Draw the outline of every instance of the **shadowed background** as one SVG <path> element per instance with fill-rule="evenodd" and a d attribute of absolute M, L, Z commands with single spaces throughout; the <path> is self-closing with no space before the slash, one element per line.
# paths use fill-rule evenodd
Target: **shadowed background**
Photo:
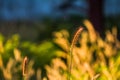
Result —
<path fill-rule="evenodd" d="M 64 26 L 72 30 L 73 29 L 77 29 L 75 28 L 82 24 L 82 20 L 87 19 L 89 19 L 92 23 L 97 31 L 102 34 L 107 28 L 111 28 L 110 27 L 115 25 L 115 26 L 119 27 L 119 20 L 120 12 L 119 5 L 120 1 L 118 0 L 97 0 L 99 1 L 91 0 L 30 0 L 32 1 L 26 0 L 21 0 L 17 1 L 13 0 L 12 1 L 6 0 L 1 0 L 0 3 L 0 32 L 4 34 L 6 36 L 13 35 L 11 34 L 17 33 L 21 35 L 23 39 L 32 40 L 37 40 L 49 37 L 52 31 L 63 27 L 60 25 L 64 24 Z M 42 35 L 44 34 L 45 36 Z"/>

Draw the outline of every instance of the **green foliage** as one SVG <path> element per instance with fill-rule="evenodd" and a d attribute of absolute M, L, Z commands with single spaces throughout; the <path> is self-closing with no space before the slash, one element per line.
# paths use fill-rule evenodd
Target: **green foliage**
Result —
<path fill-rule="evenodd" d="M 60 49 L 59 48 L 55 46 L 55 45 L 52 41 L 48 40 L 50 41 L 45 41 L 40 44 L 33 43 L 28 41 L 23 41 L 21 42 L 19 37 L 18 35 L 14 35 L 10 38 L 9 39 L 5 39 L 1 34 L 0 37 L 0 68 L 1 74 L 0 74 L 3 78 L 13 80 L 13 79 L 15 80 L 19 80 L 17 79 L 21 80 L 22 76 L 22 64 L 24 56 L 28 56 L 30 62 L 32 62 L 32 65 L 31 63 L 27 65 L 31 65 L 31 66 L 30 70 L 32 70 L 32 67 L 34 67 L 34 70 L 37 70 L 39 68 L 43 69 L 45 65 L 50 63 L 52 58 L 57 57 L 56 51 Z M 9 73 L 5 72 L 9 70 L 10 71 Z M 17 71 L 12 70 L 12 69 L 16 69 Z M 9 75 L 10 76 L 5 76 L 5 75 Z M 34 71 L 30 71 L 33 72 L 32 73 L 32 75 Z M 11 64 L 15 63 L 14 64 L 14 65 Z"/>
<path fill-rule="evenodd" d="M 29 57 L 29 58 L 34 60 L 35 62 L 35 64 L 34 64 L 36 68 L 38 67 L 42 67 L 43 68 L 45 64 L 51 63 L 50 62 L 52 58 L 57 56 L 55 52 L 59 49 L 60 48 L 58 48 L 54 45 L 52 41 L 45 41 L 43 42 L 42 43 L 38 45 L 33 43 L 27 42 L 23 42 L 21 45 L 21 51 L 23 51 L 23 55 L 25 56 L 25 55 Z"/>

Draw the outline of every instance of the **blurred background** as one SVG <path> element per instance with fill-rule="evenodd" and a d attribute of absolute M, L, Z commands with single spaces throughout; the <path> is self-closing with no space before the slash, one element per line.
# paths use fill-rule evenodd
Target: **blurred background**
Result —
<path fill-rule="evenodd" d="M 5 80 L 67 80 L 66 76 L 70 76 L 72 80 L 88 80 L 97 76 L 98 80 L 111 80 L 110 78 L 116 80 L 120 78 L 120 74 L 119 70 L 120 64 L 119 65 L 120 57 L 120 41 L 119 43 L 120 35 L 120 22 L 119 24 L 120 18 L 120 0 L 0 0 L 0 79 Z M 84 27 L 84 31 L 81 34 L 80 39 L 75 46 L 75 51 L 72 52 L 75 53 L 73 59 L 74 65 L 72 74 L 71 75 L 66 71 L 68 63 L 69 64 L 67 60 L 67 56 L 69 56 L 69 50 L 71 42 L 75 32 L 77 31 L 80 26 Z M 24 78 L 22 75 L 22 62 L 25 56 L 28 56 L 29 60 L 27 71 L 28 76 Z M 79 52 L 84 53 L 79 55 Z M 77 77 L 81 75 L 81 78 Z M 62 65 L 55 64 L 57 63 Z M 101 61 L 101 65 L 100 62 L 98 62 Z M 103 71 L 106 70 L 106 72 Z M 116 76 L 116 78 L 113 77 Z M 80 61 L 80 66 L 79 64 Z"/>
<path fill-rule="evenodd" d="M 21 35 L 23 39 L 34 40 L 32 41 L 37 40 L 49 37 L 52 31 L 62 27 L 65 26 L 65 28 L 74 29 L 76 29 L 76 27 L 79 27 L 84 19 L 89 19 L 92 23 L 97 31 L 102 33 L 106 28 L 109 28 L 114 25 L 115 26 L 119 27 L 119 17 L 120 13 L 119 4 L 119 0 L 103 0 L 97 1 L 91 0 L 34 0 L 30 1 L 24 0 L 16 1 L 12 0 L 12 1 L 5 0 L 1 0 L 0 3 L 0 32 L 4 34 L 6 36 L 8 36 L 12 34 L 17 33 Z M 61 26 L 59 26 L 63 24 L 65 25 Z M 44 37 L 43 35 L 44 33 Z"/>

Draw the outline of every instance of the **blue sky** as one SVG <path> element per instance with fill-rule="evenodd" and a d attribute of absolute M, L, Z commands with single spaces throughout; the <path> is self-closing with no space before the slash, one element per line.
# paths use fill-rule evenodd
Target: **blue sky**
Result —
<path fill-rule="evenodd" d="M 110 16 L 114 15 L 112 16 L 119 15 L 120 15 L 120 0 L 105 0 L 104 9 L 105 16 L 106 15 L 112 15 Z"/>
<path fill-rule="evenodd" d="M 77 13 L 83 15 L 81 14 L 85 14 L 85 11 L 78 11 L 73 9 L 69 9 L 69 10 L 63 13 L 63 12 L 58 11 L 56 7 L 60 5 L 64 0 L 30 0 L 32 1 L 28 0 L 3 0 L 2 8 L 0 8 L 0 17 L 3 19 L 11 20 L 12 19 L 17 19 L 28 18 L 32 18 L 46 16 L 54 16 L 66 13 L 66 14 L 73 13 Z M 120 14 L 120 0 L 105 0 L 104 9 L 104 13 L 106 16 L 110 15 L 114 15 L 113 16 L 117 14 Z M 84 1 L 86 0 L 76 0 L 73 4 L 79 7 L 81 7 L 87 9 L 87 7 L 88 7 L 86 2 Z"/>

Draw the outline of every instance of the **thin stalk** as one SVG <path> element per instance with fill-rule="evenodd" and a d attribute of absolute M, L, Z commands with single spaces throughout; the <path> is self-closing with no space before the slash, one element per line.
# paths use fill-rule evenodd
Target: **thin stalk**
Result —
<path fill-rule="evenodd" d="M 79 36 L 83 29 L 81 26 L 76 32 L 72 40 L 71 46 L 70 47 L 70 51 L 69 49 L 70 53 L 69 51 L 70 55 L 70 63 L 68 67 L 68 70 L 71 76 L 72 63 L 72 59 L 73 57 L 72 52 L 73 54 L 73 49 L 77 41 Z M 68 80 L 70 80 L 70 76 L 68 76 Z"/>

